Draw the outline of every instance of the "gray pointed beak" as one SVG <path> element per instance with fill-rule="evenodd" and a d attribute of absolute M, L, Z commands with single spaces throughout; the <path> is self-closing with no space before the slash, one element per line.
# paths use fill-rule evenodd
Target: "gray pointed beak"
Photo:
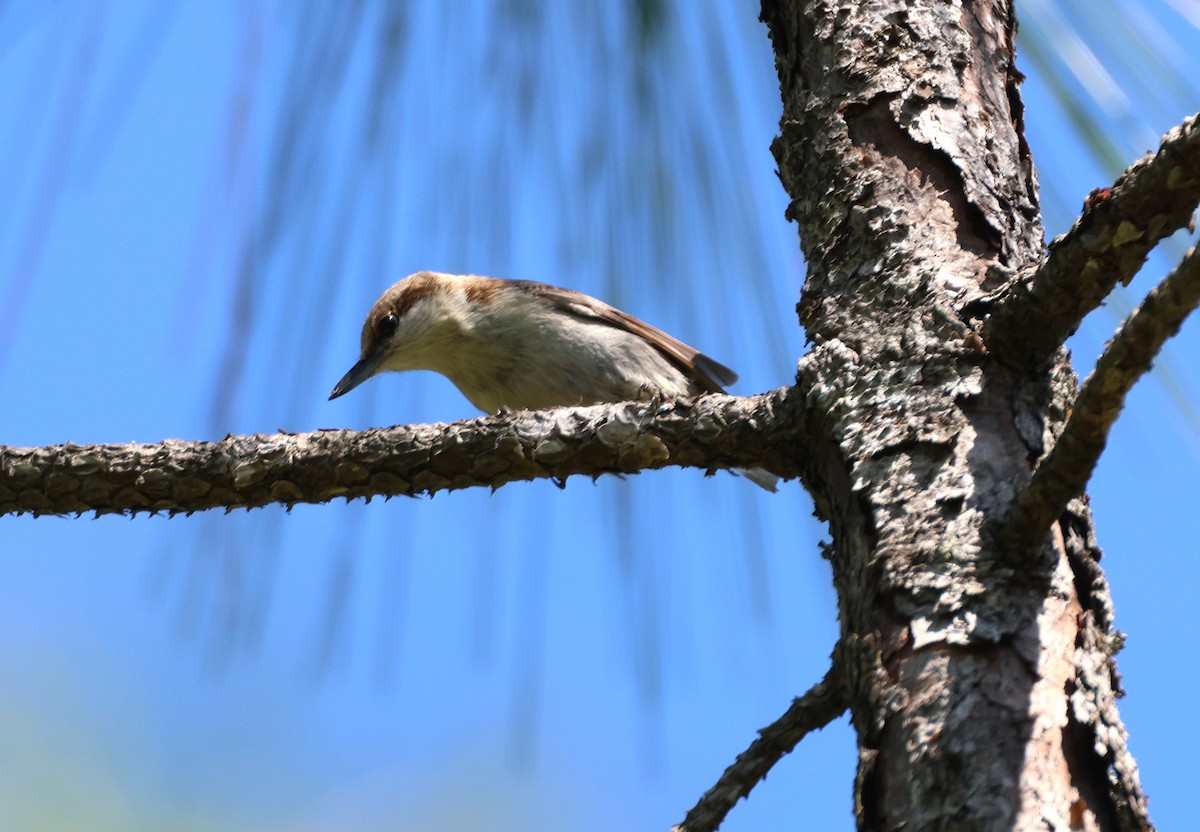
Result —
<path fill-rule="evenodd" d="M 362 358 L 348 371 L 336 385 L 330 395 L 329 400 L 335 399 L 350 391 L 374 375 L 382 358 L 380 352 Z"/>

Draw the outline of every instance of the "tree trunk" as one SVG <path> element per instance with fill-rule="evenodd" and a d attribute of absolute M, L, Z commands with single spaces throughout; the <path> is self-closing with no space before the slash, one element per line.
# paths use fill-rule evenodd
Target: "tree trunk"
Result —
<path fill-rule="evenodd" d="M 809 268 L 798 310 L 813 348 L 800 362 L 798 385 L 808 391 L 804 421 L 814 430 L 804 477 L 833 533 L 832 561 L 840 608 L 842 668 L 859 745 L 855 798 L 860 829 L 877 830 L 1148 829 L 1146 805 L 1115 705 L 1119 685 L 1111 658 L 1120 647 L 1086 498 L 1075 499 L 1033 546 L 997 529 L 1068 416 L 1077 386 L 1064 349 L 1033 361 L 1002 346 L 1022 340 L 1019 328 L 989 340 L 982 322 L 998 293 L 1043 262 L 1043 238 L 1034 168 L 1024 138 L 1012 8 L 1006 2 L 813 2 L 764 0 L 762 12 L 774 45 L 784 110 L 774 151 Z"/>

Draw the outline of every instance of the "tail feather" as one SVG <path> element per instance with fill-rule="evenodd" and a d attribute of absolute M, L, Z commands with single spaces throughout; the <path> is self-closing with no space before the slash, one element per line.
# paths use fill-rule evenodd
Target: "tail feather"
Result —
<path fill-rule="evenodd" d="M 750 469 L 734 469 L 736 473 L 743 475 L 749 480 L 769 492 L 776 493 L 778 490 L 777 486 L 780 479 L 779 477 L 764 469 L 760 468 L 752 468 Z"/>

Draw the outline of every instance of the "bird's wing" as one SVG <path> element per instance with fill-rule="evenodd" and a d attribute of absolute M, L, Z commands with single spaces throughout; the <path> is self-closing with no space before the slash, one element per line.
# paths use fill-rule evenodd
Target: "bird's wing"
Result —
<path fill-rule="evenodd" d="M 524 289 L 541 298 L 578 317 L 604 323 L 640 337 L 649 343 L 686 375 L 699 383 L 709 392 L 724 392 L 724 387 L 734 384 L 738 377 L 734 371 L 666 333 L 610 305 L 577 291 L 531 281 L 518 281 Z"/>

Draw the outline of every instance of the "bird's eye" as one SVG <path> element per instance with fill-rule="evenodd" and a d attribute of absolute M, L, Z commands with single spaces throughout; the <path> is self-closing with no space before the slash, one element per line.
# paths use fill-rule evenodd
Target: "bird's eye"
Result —
<path fill-rule="evenodd" d="M 390 314 L 380 319 L 376 326 L 377 336 L 382 339 L 388 339 L 394 334 L 398 326 L 398 319 L 394 314 Z"/>

